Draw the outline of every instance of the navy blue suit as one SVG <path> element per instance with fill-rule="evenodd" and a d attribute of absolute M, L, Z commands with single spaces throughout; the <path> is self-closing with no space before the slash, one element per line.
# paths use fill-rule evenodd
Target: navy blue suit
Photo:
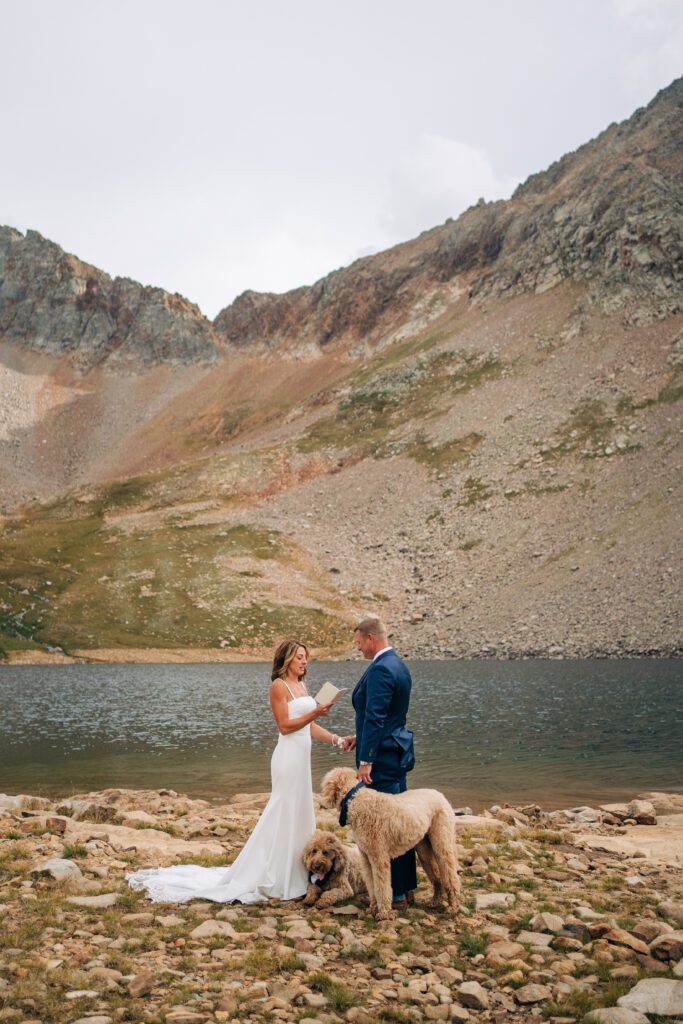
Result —
<path fill-rule="evenodd" d="M 400 766 L 401 750 L 391 736 L 393 730 L 406 725 L 412 681 L 408 667 L 392 649 L 381 653 L 368 667 L 353 691 L 352 702 L 356 715 L 356 765 L 362 761 L 372 763 L 372 788 L 382 792 L 397 794 L 407 789 L 406 775 Z M 417 888 L 415 851 L 411 850 L 391 862 L 392 889 L 395 896 Z"/>

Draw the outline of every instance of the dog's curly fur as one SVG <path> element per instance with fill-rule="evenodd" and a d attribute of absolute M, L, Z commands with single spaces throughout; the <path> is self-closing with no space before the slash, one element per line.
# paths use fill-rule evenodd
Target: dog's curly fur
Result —
<path fill-rule="evenodd" d="M 309 906 L 315 904 L 320 909 L 328 908 L 340 901 L 359 893 L 366 893 L 367 889 L 362 872 L 360 852 L 357 847 L 344 846 L 335 834 L 326 831 L 316 830 L 303 849 L 302 858 L 304 865 L 309 872 L 325 877 L 320 884 L 310 883 L 303 902 Z"/>
<path fill-rule="evenodd" d="M 454 818 L 451 806 L 442 794 L 432 789 L 418 789 L 395 795 L 382 793 L 363 787 L 348 804 L 348 822 L 352 829 L 361 854 L 361 864 L 370 899 L 370 910 L 379 919 L 388 919 L 392 916 L 391 903 L 390 859 L 398 857 L 415 846 L 422 866 L 432 884 L 434 901 L 439 903 L 444 897 L 453 912 L 458 909 L 459 889 Z M 338 807 L 346 793 L 357 784 L 356 772 L 347 768 L 334 768 L 323 777 L 321 790 L 323 803 L 329 807 Z"/>

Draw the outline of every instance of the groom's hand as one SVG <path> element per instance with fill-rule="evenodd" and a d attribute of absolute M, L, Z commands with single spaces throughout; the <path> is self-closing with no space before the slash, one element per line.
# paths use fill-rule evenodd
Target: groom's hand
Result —
<path fill-rule="evenodd" d="M 357 772 L 357 778 L 362 782 L 367 785 L 371 785 L 371 774 L 372 764 L 361 764 Z"/>

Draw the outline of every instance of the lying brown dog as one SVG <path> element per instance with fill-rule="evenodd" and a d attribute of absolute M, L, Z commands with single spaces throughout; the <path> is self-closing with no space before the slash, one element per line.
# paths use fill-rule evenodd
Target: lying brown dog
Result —
<path fill-rule="evenodd" d="M 306 869 L 319 880 L 310 882 L 304 901 L 306 905 L 315 905 L 320 909 L 324 909 L 356 894 L 367 892 L 361 869 L 360 851 L 355 847 L 344 846 L 333 832 L 317 830 L 303 849 L 302 859 Z"/>

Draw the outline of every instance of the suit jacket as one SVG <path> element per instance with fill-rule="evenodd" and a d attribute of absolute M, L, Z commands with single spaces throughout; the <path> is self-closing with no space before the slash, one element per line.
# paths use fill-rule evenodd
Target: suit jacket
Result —
<path fill-rule="evenodd" d="M 383 653 L 370 664 L 353 691 L 352 702 L 356 715 L 356 763 L 363 761 L 373 763 L 373 775 L 381 773 L 398 776 L 404 774 L 398 766 L 400 752 L 390 734 L 397 728 L 406 725 L 412 681 L 408 668 L 393 649 Z"/>

